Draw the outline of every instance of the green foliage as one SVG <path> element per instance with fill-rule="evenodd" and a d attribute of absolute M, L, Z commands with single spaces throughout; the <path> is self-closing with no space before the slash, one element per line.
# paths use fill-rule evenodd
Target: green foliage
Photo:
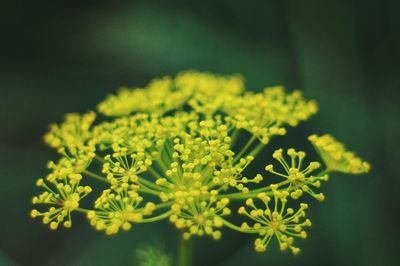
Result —
<path fill-rule="evenodd" d="M 152 246 L 148 245 L 148 246 L 139 247 L 135 252 L 137 263 L 138 266 L 171 266 L 171 257 L 165 253 L 165 250 L 159 246 Z"/>

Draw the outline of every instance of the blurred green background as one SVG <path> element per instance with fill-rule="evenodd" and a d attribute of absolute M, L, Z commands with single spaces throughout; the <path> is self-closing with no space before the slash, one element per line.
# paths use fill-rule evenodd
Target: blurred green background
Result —
<path fill-rule="evenodd" d="M 221 240 L 195 239 L 195 265 L 400 265 L 399 256 L 399 160 L 400 32 L 400 2 L 396 0 L 348 0 L 324 1 L 318 0 L 218 1 L 214 0 L 192 1 L 175 0 L 165 1 L 20 1 L 2 0 L 0 11 L 0 226 L 0 265 L 135 265 L 135 250 L 147 244 L 156 244 L 174 257 L 178 239 L 177 231 L 167 222 L 151 225 L 139 225 L 128 233 L 109 238 L 94 231 L 82 216 L 77 215 L 73 229 L 52 232 L 38 221 L 29 218 L 30 198 L 37 192 L 33 182 L 46 174 L 45 162 L 57 156 L 42 143 L 42 136 L 50 122 L 59 121 L 65 112 L 83 112 L 94 107 L 99 101 L 122 85 L 143 86 L 152 78 L 188 69 L 205 70 L 223 74 L 240 73 L 244 75 L 248 89 L 261 90 L 264 86 L 281 84 L 291 89 L 301 88 L 307 97 L 317 99 L 321 112 L 308 123 L 288 134 L 288 138 L 277 139 L 275 145 L 303 147 L 308 133 L 331 133 L 373 164 L 371 173 L 364 176 L 334 175 L 323 188 L 327 198 L 323 204 L 314 203 L 310 211 L 313 226 L 306 241 L 298 241 L 303 253 L 296 257 L 273 249 L 262 255 L 253 252 L 253 239 L 226 232 Z"/>

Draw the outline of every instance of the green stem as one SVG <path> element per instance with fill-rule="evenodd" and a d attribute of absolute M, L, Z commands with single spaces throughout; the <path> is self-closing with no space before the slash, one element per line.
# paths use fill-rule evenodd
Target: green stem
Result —
<path fill-rule="evenodd" d="M 326 174 L 328 174 L 332 171 L 331 170 L 327 168 L 328 169 L 326 169 L 316 175 L 321 176 L 322 176 Z"/>
<path fill-rule="evenodd" d="M 253 135 L 247 143 L 243 148 L 236 156 L 234 159 L 234 163 L 238 161 L 241 157 L 250 147 L 257 138 Z"/>
<path fill-rule="evenodd" d="M 165 164 L 161 158 L 161 155 L 160 158 L 156 159 L 155 162 L 155 163 L 160 169 L 163 173 L 164 175 L 165 173 L 168 169 L 168 166 L 166 165 Z"/>
<path fill-rule="evenodd" d="M 250 191 L 252 192 L 246 193 L 240 192 L 228 194 L 222 196 L 231 200 L 235 200 L 246 199 L 255 197 L 260 193 L 264 192 L 267 193 L 268 196 L 272 195 L 272 192 L 269 187 L 263 187 L 265 188 L 261 188 Z M 219 195 L 218 198 L 220 198 Z"/>
<path fill-rule="evenodd" d="M 234 128 L 233 131 L 231 138 L 231 148 L 233 148 L 234 147 L 239 136 L 240 130 L 236 128 Z"/>
<path fill-rule="evenodd" d="M 237 226 L 222 218 L 221 218 L 223 222 L 224 225 L 231 229 L 242 233 L 244 232 L 246 231 L 244 231 L 238 226 Z"/>
<path fill-rule="evenodd" d="M 255 197 L 260 193 L 265 192 L 268 196 L 272 196 L 273 194 L 270 187 L 269 186 L 261 188 L 253 190 L 252 190 L 248 193 L 239 192 L 235 193 L 221 195 L 216 198 L 224 198 L 224 197 L 228 198 L 232 200 L 246 199 L 248 198 Z M 278 187 L 283 186 L 291 182 L 288 179 L 277 184 Z M 289 190 L 288 190 L 289 192 L 292 188 Z"/>
<path fill-rule="evenodd" d="M 78 208 L 74 210 L 80 212 L 85 213 L 89 212 L 89 210 L 82 208 Z"/>
<path fill-rule="evenodd" d="M 152 174 L 155 179 L 159 179 L 163 178 L 155 169 L 154 170 L 152 166 L 148 168 L 148 171 Z"/>
<path fill-rule="evenodd" d="M 255 157 L 262 151 L 265 146 L 265 144 L 261 143 L 259 143 L 253 150 L 253 151 L 249 153 L 249 155 Z"/>
<path fill-rule="evenodd" d="M 182 237 L 180 244 L 179 253 L 179 266 L 190 266 L 192 263 L 192 242 L 189 238 L 189 240 L 187 240 Z"/>
<path fill-rule="evenodd" d="M 143 186 L 139 188 L 138 191 L 141 192 L 152 195 L 159 196 L 159 192 L 153 190 L 149 188 Z"/>
<path fill-rule="evenodd" d="M 166 202 L 164 203 L 156 204 L 155 210 L 160 209 L 171 206 L 174 203 L 172 202 Z M 143 206 L 142 208 L 139 208 L 135 210 L 137 211 L 141 211 L 145 209 Z"/>
<path fill-rule="evenodd" d="M 139 177 L 138 180 L 139 180 L 139 184 L 143 186 L 146 186 L 150 188 L 155 191 L 160 192 L 164 191 L 164 192 L 166 191 L 165 188 L 162 187 L 145 179 L 146 178 Z"/>
<path fill-rule="evenodd" d="M 168 158 L 168 162 L 172 162 L 173 160 L 173 156 L 172 158 L 174 151 L 173 145 L 170 139 L 169 139 L 167 140 L 166 140 L 164 152 L 165 152 Z"/>
<path fill-rule="evenodd" d="M 94 159 L 95 159 L 99 162 L 103 163 L 107 163 L 106 162 L 103 158 L 98 155 L 96 155 Z"/>
<path fill-rule="evenodd" d="M 159 221 L 168 217 L 169 215 L 170 217 L 171 211 L 168 211 L 164 213 L 153 217 L 148 218 L 144 218 L 141 222 L 142 223 L 146 223 Z"/>
<path fill-rule="evenodd" d="M 255 234 L 259 234 L 259 231 L 252 228 L 248 228 L 247 230 L 243 230 L 241 227 L 237 226 L 226 220 L 222 218 L 221 218 L 223 222 L 224 225 L 233 230 L 243 233 Z"/>
<path fill-rule="evenodd" d="M 90 170 L 84 170 L 83 173 L 91 177 L 106 183 L 110 183 L 107 179 L 101 176 L 89 171 Z"/>

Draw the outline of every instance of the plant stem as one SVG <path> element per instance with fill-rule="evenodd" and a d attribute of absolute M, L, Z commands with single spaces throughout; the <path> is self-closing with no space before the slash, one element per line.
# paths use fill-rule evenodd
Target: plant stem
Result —
<path fill-rule="evenodd" d="M 89 176 L 98 180 L 106 183 L 110 183 L 106 178 L 96 174 L 88 170 L 83 170 L 85 171 L 81 172 Z"/>
<path fill-rule="evenodd" d="M 235 156 L 234 161 L 235 162 L 237 162 L 241 157 L 250 147 L 257 138 L 254 136 L 253 135 L 250 139 L 238 154 Z"/>
<path fill-rule="evenodd" d="M 265 144 L 261 143 L 259 143 L 253 150 L 250 154 L 249 152 L 249 155 L 255 157 L 262 151 L 265 146 Z"/>
<path fill-rule="evenodd" d="M 144 218 L 141 222 L 142 223 L 147 223 L 159 221 L 168 217 L 169 215 L 170 217 L 171 211 L 168 211 L 164 213 L 157 216 L 152 217 L 148 218 Z"/>
<path fill-rule="evenodd" d="M 95 159 L 99 162 L 101 163 L 105 163 L 106 162 L 103 158 L 98 155 L 96 155 L 94 159 Z"/>
<path fill-rule="evenodd" d="M 189 238 L 189 240 L 187 240 L 182 237 L 180 244 L 179 253 L 179 266 L 191 266 L 192 260 L 192 242 Z"/>
<path fill-rule="evenodd" d="M 235 129 L 234 127 L 233 132 L 231 136 L 231 148 L 232 150 L 235 145 L 240 133 L 240 129 L 239 131 L 236 127 Z"/>
<path fill-rule="evenodd" d="M 225 226 L 226 226 L 231 229 L 242 233 L 245 232 L 245 231 L 241 229 L 241 227 L 235 225 L 224 219 L 222 219 L 223 222 Z"/>
<path fill-rule="evenodd" d="M 162 187 L 152 182 L 145 179 L 146 178 L 139 177 L 138 180 L 139 180 L 139 184 L 143 186 L 146 186 L 157 192 L 165 191 L 166 190 Z"/>
<path fill-rule="evenodd" d="M 217 196 L 217 198 L 221 198 L 224 197 L 228 198 L 232 200 L 236 200 L 245 199 L 257 196 L 258 194 L 259 193 L 264 192 L 269 196 L 273 195 L 273 192 L 269 186 L 265 186 L 267 187 L 264 187 L 252 190 L 248 193 L 239 192 L 221 195 L 222 196 Z M 290 182 L 289 180 L 285 180 L 281 182 L 276 184 L 279 187 L 289 184 Z M 287 190 L 292 192 L 293 188 L 291 188 Z"/>
<path fill-rule="evenodd" d="M 168 207 L 174 203 L 172 202 L 166 202 L 164 203 L 156 204 L 155 210 L 156 208 L 156 210 L 161 209 L 167 207 Z M 144 207 L 140 207 L 142 208 L 137 208 L 136 211 L 141 211 L 145 209 Z"/>
<path fill-rule="evenodd" d="M 328 168 L 326 168 L 326 169 L 319 173 L 318 172 L 318 176 L 322 176 L 323 175 L 328 174 L 332 171 Z"/>

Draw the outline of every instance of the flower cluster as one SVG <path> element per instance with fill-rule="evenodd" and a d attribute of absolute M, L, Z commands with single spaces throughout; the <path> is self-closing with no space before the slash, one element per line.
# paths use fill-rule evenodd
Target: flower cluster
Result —
<path fill-rule="evenodd" d="M 304 218 L 306 215 L 304 210 L 308 208 L 307 204 L 301 202 L 300 207 L 296 212 L 293 208 L 287 208 L 286 206 L 289 193 L 286 191 L 279 191 L 275 188 L 273 191 L 273 208 L 270 207 L 271 198 L 264 193 L 257 194 L 258 199 L 264 204 L 264 208 L 257 208 L 252 198 L 246 199 L 246 206 L 252 210 L 249 211 L 243 206 L 239 208 L 238 213 L 246 216 L 251 219 L 254 223 L 251 227 L 246 221 L 241 226 L 241 230 L 248 233 L 255 233 L 261 236 L 255 240 L 255 247 L 256 251 L 262 252 L 266 251 L 268 245 L 272 238 L 276 238 L 279 243 L 280 250 L 285 250 L 289 248 L 296 256 L 301 250 L 293 245 L 295 237 L 306 239 L 307 234 L 302 228 L 311 226 L 311 221 Z"/>
<path fill-rule="evenodd" d="M 219 200 L 212 199 L 208 201 L 204 200 L 200 201 L 194 201 L 190 204 L 184 205 L 183 208 L 178 203 L 172 206 L 173 213 L 170 217 L 171 222 L 175 223 L 176 227 L 180 229 L 187 229 L 183 236 L 185 239 L 189 239 L 193 235 L 203 236 L 205 234 L 210 235 L 216 240 L 221 237 L 221 231 L 216 229 L 223 227 L 223 221 L 221 217 L 229 215 L 232 211 L 226 206 L 230 203 L 228 198 L 223 198 Z"/>
<path fill-rule="evenodd" d="M 242 128 L 248 131 L 258 138 L 262 143 L 267 144 L 272 136 L 277 135 L 285 135 L 286 131 L 284 125 L 296 126 L 301 121 L 307 120 L 309 117 L 317 112 L 317 105 L 315 101 L 306 101 L 299 90 L 289 94 L 285 93 L 283 86 L 273 87 L 265 88 L 262 93 L 253 93 L 249 92 L 241 97 L 234 97 L 224 103 L 223 109 L 230 117 L 234 125 L 238 128 Z"/>
<path fill-rule="evenodd" d="M 96 107 L 106 118 L 95 120 L 97 115 L 94 110 L 82 115 L 68 113 L 62 123 L 51 125 L 44 139 L 47 144 L 56 149 L 61 156 L 60 160 L 48 162 L 49 174 L 36 182 L 44 191 L 33 198 L 32 203 L 51 206 L 43 211 L 31 210 L 31 217 L 42 217 L 43 222 L 56 230 L 61 222 L 66 228 L 72 227 L 72 216 L 74 212 L 84 213 L 93 227 L 110 235 L 129 230 L 137 224 L 168 220 L 180 230 L 185 240 L 195 236 L 209 236 L 216 240 L 221 238 L 224 229 L 231 229 L 241 233 L 258 235 L 255 241 L 255 250 L 261 252 L 266 251 L 270 242 L 276 239 L 281 250 L 290 250 L 296 255 L 300 250 L 294 243 L 295 238 L 306 238 L 305 228 L 312 224 L 305 214 L 307 196 L 322 201 L 325 197 L 319 190 L 323 181 L 327 181 L 329 172 L 337 171 L 354 174 L 368 172 L 369 166 L 329 135 L 320 137 L 313 135 L 309 138 L 323 160 L 323 164 L 317 161 L 305 162 L 306 154 L 302 151 L 277 149 L 272 156 L 279 164 L 266 164 L 266 174 L 250 168 L 273 137 L 285 135 L 287 127 L 294 127 L 318 111 L 315 101 L 306 100 L 299 91 L 288 93 L 281 87 L 269 87 L 258 93 L 246 91 L 241 75 L 223 76 L 192 71 L 180 73 L 175 77 L 164 77 L 153 81 L 143 88 L 129 89 L 123 88 L 115 95 L 110 95 Z M 231 216 L 237 213 L 245 220 L 240 227 L 232 223 Z M 91 191 L 95 198 L 93 203 L 82 201 Z M 302 201 L 299 208 L 292 208 L 293 202 Z M 101 182 L 103 186 L 90 186 L 95 181 Z"/>
<path fill-rule="evenodd" d="M 87 151 L 91 149 L 88 147 L 93 147 L 93 143 L 90 141 L 92 134 L 90 128 L 96 117 L 96 115 L 93 111 L 88 113 L 83 115 L 81 115 L 74 113 L 67 114 L 65 117 L 65 122 L 60 125 L 52 124 L 48 133 L 44 137 L 45 142 L 50 146 L 54 148 L 68 149 L 69 152 L 73 154 L 89 152 Z"/>
<path fill-rule="evenodd" d="M 102 194 L 95 202 L 95 210 L 88 211 L 87 216 L 90 221 L 90 224 L 98 230 L 105 230 L 106 234 L 110 235 L 118 233 L 119 229 L 121 228 L 126 231 L 130 229 L 133 222 L 138 223 L 143 220 L 143 215 L 150 215 L 156 207 L 153 202 L 147 202 L 146 205 L 140 210 L 136 209 L 143 200 L 143 199 L 137 192 L 137 186 L 133 185 L 129 185 L 125 182 L 120 186 L 104 190 Z"/>
<path fill-rule="evenodd" d="M 35 209 L 31 210 L 31 217 L 43 217 L 43 224 L 50 224 L 50 228 L 54 230 L 58 228 L 59 223 L 64 221 L 63 225 L 67 228 L 72 227 L 71 212 L 79 209 L 80 200 L 89 194 L 93 189 L 89 186 L 80 186 L 79 184 L 83 176 L 79 174 L 70 174 L 64 182 L 53 181 L 49 187 L 43 179 L 38 179 L 36 183 L 37 187 L 42 187 L 45 191 L 37 196 L 33 197 L 32 202 L 34 204 L 40 204 L 53 205 L 45 212 L 41 212 Z"/>
<path fill-rule="evenodd" d="M 327 134 L 322 136 L 312 135 L 309 137 L 309 141 L 313 144 L 314 147 L 321 157 L 326 165 L 327 169 L 331 171 L 336 171 L 346 173 L 357 174 L 366 173 L 369 171 L 370 167 L 369 163 L 356 156 L 353 152 L 347 151 L 344 145 L 340 142 L 330 135 Z"/>
<path fill-rule="evenodd" d="M 302 163 L 305 156 L 306 156 L 305 152 L 301 151 L 297 152 L 295 149 L 291 148 L 287 150 L 287 155 L 290 156 L 290 163 L 285 159 L 283 155 L 283 149 L 276 150 L 273 154 L 273 158 L 279 162 L 285 173 L 279 173 L 274 170 L 274 166 L 270 164 L 265 167 L 265 170 L 275 175 L 285 179 L 282 183 L 276 184 L 276 186 L 286 184 L 288 184 L 286 191 L 291 191 L 290 196 L 294 199 L 298 199 L 305 192 L 309 194 L 313 197 L 320 201 L 323 201 L 325 197 L 322 193 L 315 193 L 312 187 L 317 188 L 321 187 L 321 181 L 328 181 L 328 174 L 324 174 L 320 173 L 315 176 L 311 174 L 321 167 L 320 163 L 315 161 L 308 164 L 308 166 L 303 169 Z"/>

